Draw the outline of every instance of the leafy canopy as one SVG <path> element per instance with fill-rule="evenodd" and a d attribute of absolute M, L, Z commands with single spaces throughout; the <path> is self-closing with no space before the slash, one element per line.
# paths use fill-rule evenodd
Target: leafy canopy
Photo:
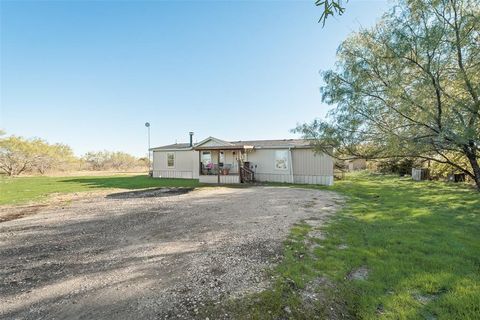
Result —
<path fill-rule="evenodd" d="M 298 126 L 296 130 L 302 133 L 307 138 L 314 138 L 319 149 L 326 152 L 336 151 L 336 156 L 351 156 L 371 158 L 404 157 L 414 157 L 446 163 L 474 178 L 480 188 L 480 170 L 478 163 L 480 140 L 480 3 L 476 0 L 405 0 L 400 2 L 373 28 L 359 31 L 345 40 L 338 50 L 338 59 L 335 70 L 323 72 L 325 84 L 321 89 L 323 102 L 337 106 L 329 114 L 328 121 L 317 120 L 311 123 Z M 468 167 L 454 161 L 455 155 L 464 155 L 469 161 Z"/>

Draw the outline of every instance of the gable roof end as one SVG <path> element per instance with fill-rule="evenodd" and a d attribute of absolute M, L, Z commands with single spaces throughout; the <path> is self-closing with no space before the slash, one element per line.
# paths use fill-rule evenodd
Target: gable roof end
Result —
<path fill-rule="evenodd" d="M 211 141 L 212 141 L 218 145 L 223 146 L 233 146 L 233 144 L 227 141 L 223 140 L 211 136 L 207 138 L 194 145 L 194 147 L 199 147 Z"/>

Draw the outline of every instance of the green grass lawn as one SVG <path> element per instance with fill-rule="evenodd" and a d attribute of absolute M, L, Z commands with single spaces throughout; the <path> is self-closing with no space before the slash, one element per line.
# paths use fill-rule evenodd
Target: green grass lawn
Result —
<path fill-rule="evenodd" d="M 153 179 L 145 175 L 138 175 L 134 176 L 130 175 L 123 176 L 119 175 L 113 176 L 98 176 L 70 177 L 46 177 L 42 176 L 36 177 L 0 177 L 0 205 L 7 204 L 19 204 L 34 201 L 41 201 L 45 199 L 52 193 L 67 193 L 89 191 L 100 189 L 117 188 L 129 190 L 156 187 L 195 187 L 199 185 L 197 180 L 173 179 Z"/>
<path fill-rule="evenodd" d="M 315 240 L 320 246 L 310 253 L 305 242 L 310 226 L 300 223 L 294 227 L 285 245 L 283 262 L 271 272 L 276 282 L 270 290 L 222 305 L 207 308 L 206 313 L 224 312 L 235 314 L 237 318 L 253 318 L 270 319 L 283 318 L 306 319 L 320 318 L 387 319 L 480 319 L 480 194 L 464 186 L 437 182 L 414 182 L 409 179 L 389 176 L 376 176 L 362 173 L 350 176 L 329 189 L 344 194 L 348 199 L 345 206 L 323 230 L 327 235 L 326 240 Z M 301 297 L 305 287 L 312 279 L 329 279 L 320 286 L 321 298 L 313 305 L 305 305 Z M 369 270 L 367 279 L 350 280 L 348 275 L 359 268 Z"/>

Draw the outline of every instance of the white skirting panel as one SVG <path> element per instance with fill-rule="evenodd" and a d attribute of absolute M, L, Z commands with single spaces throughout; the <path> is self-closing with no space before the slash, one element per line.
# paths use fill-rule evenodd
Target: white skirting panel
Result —
<path fill-rule="evenodd" d="M 221 175 L 220 178 L 220 183 L 223 184 L 233 184 L 240 183 L 240 179 L 239 175 Z M 202 183 L 209 183 L 214 184 L 218 183 L 218 176 L 214 175 L 200 175 L 199 178 L 199 182 Z"/>
<path fill-rule="evenodd" d="M 271 182 L 287 183 L 310 184 L 329 185 L 333 185 L 333 176 L 325 176 L 303 175 L 294 175 L 292 180 L 292 176 L 288 174 L 268 174 L 256 173 L 254 178 L 258 181 Z"/>
<path fill-rule="evenodd" d="M 191 171 L 186 171 L 166 170 L 154 170 L 153 173 L 153 177 L 156 178 L 170 178 L 189 179 L 193 179 L 193 172 Z"/>
<path fill-rule="evenodd" d="M 258 181 L 270 182 L 289 183 L 293 183 L 292 178 L 290 174 L 271 174 L 259 173 L 255 173 L 255 180 Z"/>
<path fill-rule="evenodd" d="M 199 178 L 199 182 L 202 183 L 218 183 L 218 177 L 215 175 L 200 175 Z"/>
<path fill-rule="evenodd" d="M 231 184 L 240 183 L 240 176 L 238 175 L 221 175 L 220 178 L 220 182 L 226 184 Z"/>
<path fill-rule="evenodd" d="M 294 175 L 294 183 L 305 184 L 310 184 L 329 185 L 327 186 L 333 185 L 333 176 L 321 176 L 301 175 Z"/>

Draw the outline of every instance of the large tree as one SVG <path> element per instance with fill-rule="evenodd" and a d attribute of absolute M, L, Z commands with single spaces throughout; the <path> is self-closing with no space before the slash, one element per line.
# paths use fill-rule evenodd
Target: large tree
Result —
<path fill-rule="evenodd" d="M 338 49 L 338 59 L 335 70 L 323 72 L 325 84 L 321 89 L 323 102 L 337 106 L 329 113 L 327 121 L 316 121 L 296 128 L 307 138 L 314 138 L 318 149 L 327 152 L 335 151 L 334 156 L 353 156 L 371 158 L 410 157 L 446 163 L 470 176 L 480 190 L 480 0 L 401 0 L 374 28 L 358 32 L 349 37 Z M 468 159 L 469 167 L 454 161 L 458 154 Z"/>
<path fill-rule="evenodd" d="M 50 144 L 43 140 L 38 138 L 32 139 L 26 139 L 22 137 L 14 136 L 0 137 L 0 171 L 10 176 L 18 175 L 27 172 L 31 173 L 36 172 L 43 174 L 51 170 L 67 169 L 68 167 L 75 159 L 73 152 L 69 146 L 62 144 Z"/>

